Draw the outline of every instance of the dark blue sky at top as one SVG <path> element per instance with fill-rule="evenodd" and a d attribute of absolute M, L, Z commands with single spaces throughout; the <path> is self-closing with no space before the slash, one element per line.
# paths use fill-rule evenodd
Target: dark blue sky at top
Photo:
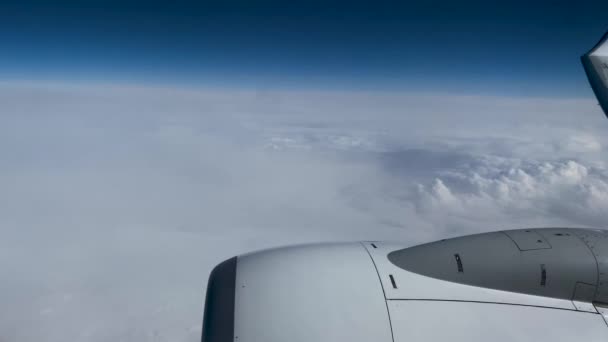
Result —
<path fill-rule="evenodd" d="M 0 79 L 104 81 L 119 82 L 189 84 L 227 87 L 341 89 L 402 89 L 426 91 L 455 91 L 468 93 L 590 95 L 578 58 L 596 42 L 608 27 L 608 1 L 394 1 L 211 1 L 187 2 L 183 1 L 25 1 L 0 3 Z"/>

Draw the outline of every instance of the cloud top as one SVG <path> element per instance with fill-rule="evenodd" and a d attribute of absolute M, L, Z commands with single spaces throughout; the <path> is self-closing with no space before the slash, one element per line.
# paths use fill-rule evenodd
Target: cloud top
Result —
<path fill-rule="evenodd" d="M 265 92 L 39 84 L 4 84 L 0 86 L 0 156 L 3 166 L 0 170 L 0 279 L 7 279 L 0 284 L 0 340 L 39 341 L 99 341 L 108 339 L 198 341 L 205 281 L 211 267 L 226 257 L 256 249 L 284 244 L 333 240 L 400 240 L 411 244 L 459 234 L 529 226 L 602 226 L 607 219 L 608 179 L 603 149 L 608 124 L 590 99 L 550 99 L 359 92 Z"/>

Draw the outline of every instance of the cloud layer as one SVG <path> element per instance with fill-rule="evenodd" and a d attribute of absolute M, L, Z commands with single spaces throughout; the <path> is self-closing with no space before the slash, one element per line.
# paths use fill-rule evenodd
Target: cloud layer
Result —
<path fill-rule="evenodd" d="M 602 226 L 608 217 L 608 173 L 604 149 L 608 124 L 592 100 L 454 96 L 443 94 L 268 92 L 11 83 L 0 85 L 0 161 L 0 234 L 0 279 L 7 279 L 0 284 L 0 341 L 103 341 L 107 340 L 198 341 L 205 282 L 211 267 L 223 259 L 250 250 L 283 244 L 335 240 L 399 240 L 412 244 L 447 236 L 523 226 Z"/>

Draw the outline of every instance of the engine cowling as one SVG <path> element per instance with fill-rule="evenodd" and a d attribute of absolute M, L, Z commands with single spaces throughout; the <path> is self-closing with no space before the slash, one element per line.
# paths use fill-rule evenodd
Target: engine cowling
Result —
<path fill-rule="evenodd" d="M 501 341 L 575 340 L 604 341 L 608 338 L 608 326 L 603 316 L 608 286 L 608 233 L 598 230 L 557 228 L 502 231 L 449 239 L 412 247 L 394 243 L 372 242 L 311 245 L 280 248 L 247 254 L 230 259 L 217 266 L 210 275 L 203 326 L 202 342 L 253 341 L 428 341 L 448 338 L 452 341 L 488 340 Z"/>

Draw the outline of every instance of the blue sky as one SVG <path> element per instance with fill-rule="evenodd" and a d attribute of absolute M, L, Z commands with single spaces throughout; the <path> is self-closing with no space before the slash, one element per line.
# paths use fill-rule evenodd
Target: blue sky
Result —
<path fill-rule="evenodd" d="M 516 1 L 497 3 L 485 1 L 429 2 L 378 1 L 370 2 L 303 1 L 299 2 L 265 1 L 198 2 L 176 1 L 159 2 L 107 1 L 22 1 L 0 5 L 0 72 L 4 79 L 98 81 L 165 84 L 192 84 L 216 87 L 323 89 L 406 90 L 518 95 L 591 96 L 577 58 L 595 43 L 608 27 L 605 15 L 608 11 L 608 3 L 597 1 L 538 1 L 531 3 Z"/>

